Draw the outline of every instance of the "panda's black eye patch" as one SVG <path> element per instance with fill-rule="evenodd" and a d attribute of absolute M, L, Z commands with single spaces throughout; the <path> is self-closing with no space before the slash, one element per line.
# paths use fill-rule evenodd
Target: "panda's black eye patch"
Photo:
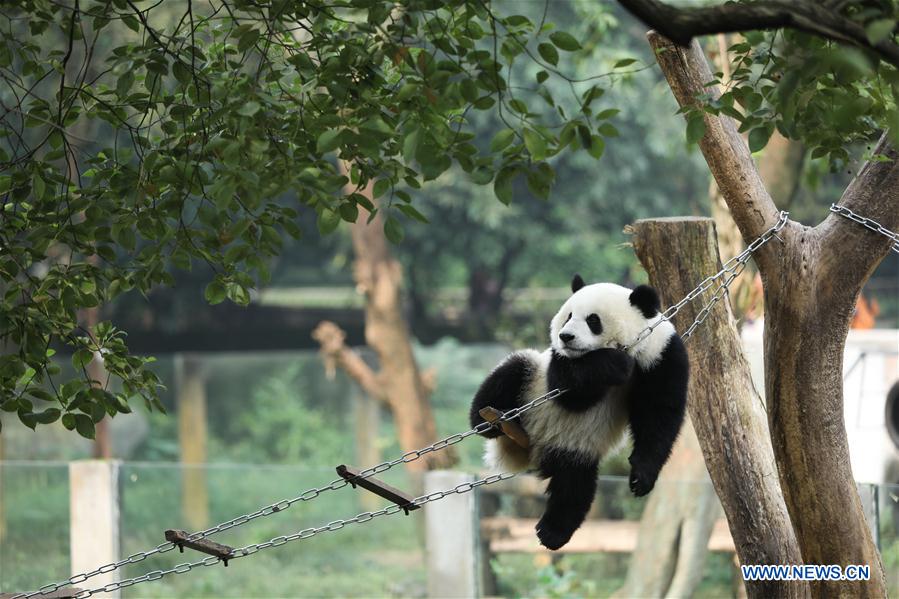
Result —
<path fill-rule="evenodd" d="M 585 320 L 592 333 L 595 335 L 599 335 L 603 329 L 600 318 L 596 313 L 589 315 Z"/>

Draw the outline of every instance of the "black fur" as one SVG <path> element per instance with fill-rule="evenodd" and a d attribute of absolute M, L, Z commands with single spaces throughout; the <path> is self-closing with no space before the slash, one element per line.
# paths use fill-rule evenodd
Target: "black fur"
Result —
<path fill-rule="evenodd" d="M 547 374 L 547 389 L 567 389 L 565 393 L 554 400 L 568 410 L 575 412 L 585 411 L 603 399 L 610 387 L 624 384 L 630 378 L 634 365 L 634 360 L 625 352 L 612 348 L 595 350 L 577 358 L 568 358 L 553 351 Z"/>
<path fill-rule="evenodd" d="M 636 306 L 647 319 L 652 318 L 660 312 L 661 306 L 660 300 L 655 290 L 651 287 L 647 285 L 640 285 L 633 290 L 629 298 L 631 305 Z"/>
<path fill-rule="evenodd" d="M 596 493 L 598 470 L 598 461 L 586 459 L 581 455 L 567 450 L 552 449 L 541 456 L 538 473 L 541 477 L 550 479 L 547 488 L 548 499 L 546 509 L 536 527 L 537 535 L 542 545 L 554 551 L 565 545 L 584 521 Z"/>
<path fill-rule="evenodd" d="M 630 487 L 636 496 L 643 496 L 652 490 L 660 470 L 667 460 L 682 425 L 686 408 L 689 368 L 687 352 L 680 337 L 675 334 L 671 338 L 655 366 L 645 371 L 637 364 L 628 400 L 629 418 L 634 448 L 629 460 L 631 466 Z"/>
<path fill-rule="evenodd" d="M 502 411 L 507 411 L 520 405 L 521 393 L 529 385 L 532 374 L 532 365 L 528 359 L 518 354 L 513 354 L 496 368 L 480 386 L 473 400 L 470 411 L 470 421 L 473 428 L 485 421 L 480 415 L 479 410 L 485 407 L 490 406 Z M 496 437 L 503 433 L 496 429 L 490 429 L 482 435 L 488 438 Z"/>
<path fill-rule="evenodd" d="M 579 274 L 575 274 L 572 280 L 571 285 L 572 293 L 576 292 L 585 286 L 585 282 Z"/>
<path fill-rule="evenodd" d="M 591 332 L 595 335 L 600 335 L 603 330 L 602 322 L 600 318 L 597 314 L 590 314 L 585 320 Z"/>

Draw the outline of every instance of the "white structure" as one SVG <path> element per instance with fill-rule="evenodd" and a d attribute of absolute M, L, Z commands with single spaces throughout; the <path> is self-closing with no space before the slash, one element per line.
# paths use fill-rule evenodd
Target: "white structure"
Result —
<path fill-rule="evenodd" d="M 450 495 L 439 501 L 424 505 L 426 528 L 426 556 L 428 577 L 427 584 L 429 598 L 467 598 L 479 596 L 477 559 L 478 551 L 478 512 L 476 504 L 476 492 Z M 472 482 L 476 479 L 468 473 L 444 470 L 426 472 L 424 479 L 425 494 L 453 488 L 464 483 Z"/>
<path fill-rule="evenodd" d="M 119 560 L 119 507 L 118 478 L 120 462 L 112 460 L 85 460 L 69 462 L 70 501 L 70 550 L 72 575 L 90 571 L 101 565 Z M 119 570 L 97 575 L 78 588 L 86 589 L 96 588 L 119 580 Z M 117 598 L 121 594 L 116 591 L 112 593 L 98 593 L 95 597 Z"/>
<path fill-rule="evenodd" d="M 858 482 L 896 484 L 899 480 L 899 450 L 888 432 L 886 402 L 889 391 L 899 380 L 899 329 L 872 329 L 868 330 L 850 330 L 846 344 L 843 363 L 844 379 L 844 416 L 850 448 L 853 474 Z M 758 322 L 744 327 L 742 334 L 744 347 L 756 386 L 764 398 L 762 324 Z M 899 410 L 894 410 L 893 418 L 899 417 Z M 899 421 L 893 424 L 899 428 Z"/>

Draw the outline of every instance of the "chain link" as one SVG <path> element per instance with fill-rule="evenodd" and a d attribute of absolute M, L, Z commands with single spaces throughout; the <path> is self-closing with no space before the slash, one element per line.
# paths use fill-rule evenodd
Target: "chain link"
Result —
<path fill-rule="evenodd" d="M 377 511 L 364 512 L 345 520 L 336 520 L 322 526 L 304 529 L 292 534 L 275 537 L 265 542 L 248 545 L 234 550 L 228 558 L 229 561 L 246 557 L 267 549 L 310 538 L 319 534 L 339 530 L 349 525 L 366 523 L 378 517 L 404 512 L 401 506 L 393 504 Z M 132 578 L 110 583 L 102 587 L 84 590 L 75 595 L 73 599 L 86 599 L 97 593 L 109 593 L 141 583 L 160 579 L 169 575 L 186 573 L 196 568 L 212 566 L 217 564 L 223 559 L 216 556 L 210 556 L 204 559 L 180 564 L 166 570 L 157 570 Z M 424 495 L 414 499 L 411 504 L 418 506 L 440 500 L 450 495 L 467 493 L 479 487 L 514 478 L 514 473 L 493 474 L 477 481 L 462 483 L 453 488 Z"/>
<path fill-rule="evenodd" d="M 862 216 L 845 207 L 831 204 L 830 211 L 862 225 L 868 229 L 890 238 L 893 242 L 890 249 L 894 252 L 899 253 L 899 234 L 888 229 L 876 221 L 872 219 Z"/>
<path fill-rule="evenodd" d="M 671 306 L 660 315 L 657 321 L 639 333 L 633 342 L 621 348 L 626 350 L 634 347 L 649 337 L 655 328 L 663 322 L 670 321 L 681 309 L 714 286 L 716 281 L 727 275 L 723 282 L 719 283 L 711 300 L 707 303 L 687 330 L 681 337 L 685 339 L 689 337 L 708 315 L 714 305 L 721 299 L 731 283 L 745 268 L 748 261 L 757 250 L 773 238 L 787 224 L 789 215 L 788 211 L 781 211 L 777 222 L 751 243 L 741 253 L 727 261 L 723 266 L 721 270 L 705 279 L 695 288 L 677 303 Z"/>

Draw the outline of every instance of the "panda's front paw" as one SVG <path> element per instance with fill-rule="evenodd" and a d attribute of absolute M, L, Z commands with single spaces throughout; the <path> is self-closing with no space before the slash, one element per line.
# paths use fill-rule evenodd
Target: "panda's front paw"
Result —
<path fill-rule="evenodd" d="M 570 539 L 574 532 L 565 527 L 561 527 L 557 524 L 549 520 L 544 516 L 538 523 L 535 529 L 539 540 L 542 545 L 551 550 L 557 550 L 564 546 Z"/>
<path fill-rule="evenodd" d="M 657 469 L 645 466 L 636 461 L 631 458 L 631 470 L 629 480 L 630 489 L 638 498 L 646 495 L 653 489 L 659 473 Z"/>
<path fill-rule="evenodd" d="M 634 358 L 624 351 L 619 349 L 615 349 L 610 352 L 610 362 L 616 378 L 622 382 L 629 380 L 633 370 L 635 362 Z"/>

